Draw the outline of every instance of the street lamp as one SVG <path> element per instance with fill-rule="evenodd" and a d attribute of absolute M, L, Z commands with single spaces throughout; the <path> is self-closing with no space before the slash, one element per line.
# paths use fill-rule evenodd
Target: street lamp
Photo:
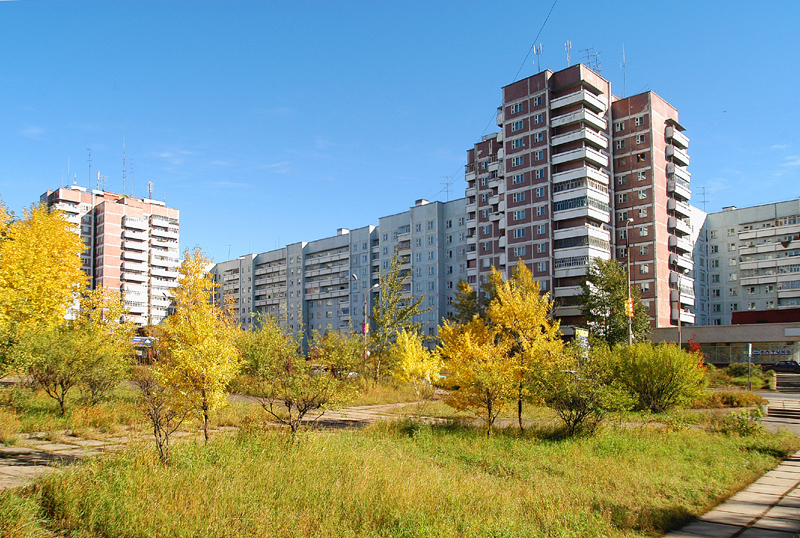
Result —
<path fill-rule="evenodd" d="M 631 295 L 631 284 L 630 263 L 631 255 L 629 231 L 629 225 L 633 222 L 633 218 L 628 218 L 625 223 L 626 241 L 627 282 L 628 302 L 628 308 L 632 308 Z M 632 338 L 633 334 L 632 327 L 632 316 L 628 313 L 626 308 L 626 315 L 628 315 L 628 346 L 632 345 Z"/>
<path fill-rule="evenodd" d="M 368 321 L 368 302 L 370 293 L 375 290 L 379 290 L 380 285 L 375 283 L 372 287 L 364 291 L 364 320 L 362 330 L 364 337 L 364 352 L 366 357 L 367 349 Z M 352 276 L 355 281 L 358 282 L 358 276 L 354 273 L 350 276 Z"/>

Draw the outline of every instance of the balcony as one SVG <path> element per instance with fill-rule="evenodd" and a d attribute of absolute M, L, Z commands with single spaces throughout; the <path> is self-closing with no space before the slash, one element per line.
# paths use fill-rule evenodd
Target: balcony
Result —
<path fill-rule="evenodd" d="M 585 160 L 600 167 L 608 167 L 608 157 L 600 152 L 590 148 L 586 147 L 552 155 L 551 160 L 552 164 L 562 164 L 568 162 L 580 160 Z"/>
<path fill-rule="evenodd" d="M 146 242 L 123 240 L 121 244 L 123 250 L 132 250 L 142 252 L 147 251 L 148 247 L 148 243 Z"/>
<path fill-rule="evenodd" d="M 668 220 L 668 228 L 671 230 L 675 230 L 671 233 L 676 233 L 676 235 L 691 235 L 691 226 L 682 220 L 676 217 L 672 216 Z"/>
<path fill-rule="evenodd" d="M 691 253 L 693 249 L 691 241 L 686 239 L 680 238 L 674 235 L 669 236 L 668 244 L 670 248 L 675 248 L 679 251 L 686 253 Z"/>
<path fill-rule="evenodd" d="M 502 108 L 498 108 L 498 110 L 496 118 L 496 124 L 500 127 L 502 127 L 504 122 L 504 115 L 503 110 Z"/>
<path fill-rule="evenodd" d="M 551 127 L 558 127 L 575 123 L 587 124 L 601 131 L 605 131 L 607 127 L 607 121 L 601 117 L 587 109 L 583 109 L 578 111 L 568 113 L 564 115 L 553 117 L 551 121 Z"/>
<path fill-rule="evenodd" d="M 553 297 L 572 297 L 580 295 L 583 293 L 581 286 L 566 286 L 564 287 L 558 287 L 554 288 L 553 293 Z"/>
<path fill-rule="evenodd" d="M 671 145 L 666 147 L 666 157 L 669 158 L 671 157 L 675 163 L 684 166 L 689 166 L 690 160 L 687 152 L 681 149 Z"/>
<path fill-rule="evenodd" d="M 688 183 L 679 178 L 675 175 L 674 179 L 669 180 L 667 184 L 667 188 L 668 192 L 678 197 L 683 200 L 689 200 L 691 197 L 691 191 Z"/>
<path fill-rule="evenodd" d="M 670 293 L 671 301 L 673 305 L 677 304 L 679 300 L 682 305 L 692 306 L 693 307 L 695 303 L 695 298 L 693 290 L 686 289 L 682 287 L 681 290 L 673 289 Z"/>
<path fill-rule="evenodd" d="M 689 142 L 689 138 L 673 126 L 668 126 L 666 129 L 666 138 L 671 140 L 672 144 L 678 148 L 687 149 Z"/>
<path fill-rule="evenodd" d="M 668 175 L 673 175 L 678 178 L 686 182 L 687 187 L 691 180 L 691 173 L 688 172 L 685 167 L 680 166 L 673 163 L 667 163 L 667 171 Z"/>
<path fill-rule="evenodd" d="M 578 103 L 582 103 L 591 109 L 595 112 L 603 112 L 607 109 L 607 105 L 604 99 L 582 88 L 580 91 L 573 93 L 554 99 L 550 103 L 551 109 L 554 109 L 563 107 Z"/>
<path fill-rule="evenodd" d="M 677 321 L 679 312 L 680 312 L 680 320 L 682 324 L 695 324 L 695 314 L 687 310 L 679 310 L 673 307 L 672 310 L 672 314 L 671 318 Z"/>
<path fill-rule="evenodd" d="M 589 178 L 599 182 L 605 185 L 609 185 L 609 176 L 602 171 L 588 166 L 584 166 L 579 168 L 553 174 L 552 179 L 553 184 L 581 178 Z"/>
<path fill-rule="evenodd" d="M 468 187 L 465 192 L 465 196 L 469 198 L 470 197 L 476 196 L 477 192 L 477 191 L 476 187 Z"/>
<path fill-rule="evenodd" d="M 148 237 L 147 233 L 143 231 L 139 230 L 133 230 L 127 229 L 129 230 L 123 230 L 122 234 L 122 238 L 128 240 L 147 241 Z"/>
<path fill-rule="evenodd" d="M 691 206 L 688 204 L 675 199 L 668 199 L 668 210 L 672 211 L 681 216 L 687 217 L 691 217 Z"/>
<path fill-rule="evenodd" d="M 148 256 L 146 252 L 142 252 L 125 250 L 121 254 L 121 259 L 124 261 L 129 261 L 148 262 Z"/>
<path fill-rule="evenodd" d="M 693 261 L 691 258 L 674 253 L 670 253 L 669 262 L 670 268 L 674 268 L 677 264 L 677 267 L 681 270 L 693 271 Z"/>
<path fill-rule="evenodd" d="M 177 259 L 171 258 L 167 258 L 160 256 L 151 256 L 150 261 L 150 265 L 168 268 L 175 268 L 179 266 L 181 262 Z"/>
<path fill-rule="evenodd" d="M 179 233 L 175 231 L 171 230 L 167 230 L 156 228 L 150 230 L 151 236 L 159 238 L 172 239 L 177 240 L 179 237 Z"/>
<path fill-rule="evenodd" d="M 582 129 L 555 136 L 551 140 L 551 145 L 554 146 L 565 144 L 582 140 L 598 148 L 604 149 L 608 149 L 608 139 L 604 136 L 597 132 L 589 129 Z"/>
<path fill-rule="evenodd" d="M 122 220 L 123 227 L 135 230 L 148 230 L 148 223 L 146 219 L 125 216 Z"/>
<path fill-rule="evenodd" d="M 147 273 L 122 272 L 121 276 L 121 280 L 128 282 L 133 282 L 146 283 L 148 279 Z"/>
<path fill-rule="evenodd" d="M 607 223 L 610 222 L 610 209 L 607 200 L 599 200 L 591 195 L 586 196 L 577 196 L 570 204 L 562 204 L 567 207 L 564 209 L 558 209 L 562 206 L 561 202 L 553 203 L 553 213 L 552 217 L 554 221 L 560 221 L 578 218 L 590 218 L 594 220 Z M 593 194 L 595 193 L 587 188 L 587 193 Z"/>
<path fill-rule="evenodd" d="M 127 261 L 123 261 L 120 268 L 124 271 L 138 271 L 146 274 L 147 269 L 147 265 L 143 263 Z"/>
<path fill-rule="evenodd" d="M 127 295 L 128 293 L 135 294 L 147 295 L 148 290 L 147 287 L 140 284 L 125 282 L 121 283 L 121 290 Z"/>
<path fill-rule="evenodd" d="M 172 279 L 177 279 L 179 275 L 178 271 L 173 271 L 161 268 L 153 267 L 150 272 L 151 276 L 156 277 Z"/>

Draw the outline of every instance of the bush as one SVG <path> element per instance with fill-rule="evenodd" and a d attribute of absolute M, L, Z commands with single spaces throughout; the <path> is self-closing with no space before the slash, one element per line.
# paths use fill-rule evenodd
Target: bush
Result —
<path fill-rule="evenodd" d="M 758 434 L 763 432 L 764 428 L 761 422 L 761 418 L 763 414 L 760 409 L 754 409 L 748 410 L 742 409 L 722 415 L 714 426 L 717 431 L 728 434 L 736 434 L 742 436 L 748 436 Z"/>
<path fill-rule="evenodd" d="M 764 398 L 757 394 L 747 391 L 710 391 L 695 400 L 692 407 L 709 408 L 730 407 L 735 408 L 759 406 L 767 402 Z"/>
<path fill-rule="evenodd" d="M 705 385 L 704 374 L 705 368 L 696 354 L 684 351 L 672 344 L 663 343 L 656 345 L 647 342 L 626 346 L 619 346 L 614 349 L 615 366 L 617 379 L 636 399 L 636 409 L 658 413 L 691 402 L 700 394 Z"/>
<path fill-rule="evenodd" d="M 747 377 L 748 373 L 748 363 L 732 363 L 726 367 L 727 374 L 731 377 Z M 763 378 L 763 371 L 760 365 L 754 364 L 750 364 L 750 371 L 751 377 Z"/>

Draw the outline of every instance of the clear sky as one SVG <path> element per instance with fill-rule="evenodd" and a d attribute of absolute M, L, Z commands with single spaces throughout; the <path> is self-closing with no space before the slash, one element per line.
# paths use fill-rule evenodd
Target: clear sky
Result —
<path fill-rule="evenodd" d="M 652 89 L 676 107 L 690 140 L 693 203 L 703 209 L 703 186 L 708 212 L 800 197 L 800 81 L 798 65 L 800 2 L 622 1 L 535 0 L 495 2 L 443 1 L 288 2 L 0 0 L 0 196 L 14 212 L 37 200 L 44 191 L 74 182 L 94 188 L 98 169 L 106 178 L 105 189 L 122 192 L 123 138 L 126 146 L 126 193 L 146 197 L 148 180 L 153 183 L 153 197 L 181 210 L 182 247 L 202 246 L 216 261 L 335 234 L 337 228 L 377 224 L 379 216 L 405 211 L 418 198 L 447 200 L 445 184 L 450 177 L 450 199 L 464 196 L 463 165 L 467 151 L 482 134 L 495 130 L 494 117 L 502 86 L 538 72 L 531 46 L 542 43 L 541 69 L 558 70 L 568 66 L 564 43 L 571 40 L 573 64 L 585 58 L 587 48 L 599 54 L 600 70 L 618 96 Z M 623 44 L 626 55 L 626 77 L 621 67 Z"/>

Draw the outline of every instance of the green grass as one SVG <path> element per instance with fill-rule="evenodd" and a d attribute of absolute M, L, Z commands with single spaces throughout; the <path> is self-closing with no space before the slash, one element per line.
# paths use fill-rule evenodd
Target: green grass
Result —
<path fill-rule="evenodd" d="M 159 466 L 151 450 L 141 445 L 124 453 L 78 464 L 39 480 L 22 493 L 0 492 L 0 510 L 11 516 L 5 525 L 27 529 L 28 536 L 270 536 L 279 537 L 312 536 L 373 537 L 648 536 L 677 527 L 736 491 L 800 447 L 800 438 L 786 434 L 743 437 L 711 433 L 695 428 L 677 431 L 646 428 L 605 428 L 597 436 L 561 439 L 551 430 L 532 431 L 521 437 L 512 428 L 487 439 L 481 431 L 455 426 L 431 427 L 404 421 L 378 424 L 364 430 L 303 434 L 291 445 L 284 434 L 250 429 L 232 437 L 215 438 L 207 448 L 194 442 L 175 445 L 173 467 Z"/>

